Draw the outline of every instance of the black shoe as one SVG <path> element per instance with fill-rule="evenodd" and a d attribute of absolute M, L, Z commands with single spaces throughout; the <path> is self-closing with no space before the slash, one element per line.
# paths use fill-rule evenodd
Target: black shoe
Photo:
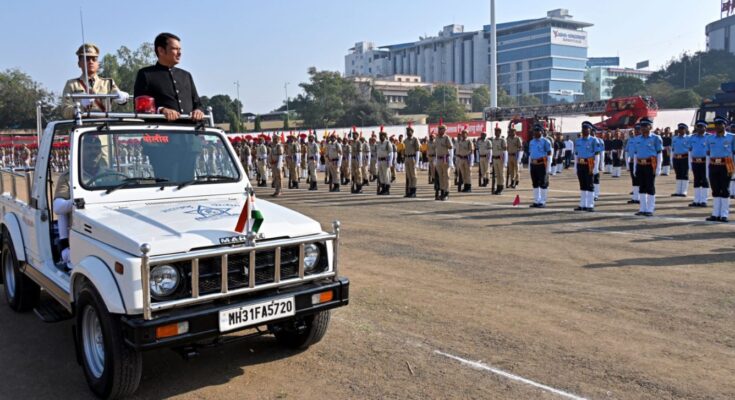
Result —
<path fill-rule="evenodd" d="M 442 193 L 440 199 L 442 201 L 446 201 L 449 195 L 449 191 L 442 191 Z"/>
<path fill-rule="evenodd" d="M 539 204 L 538 203 L 534 203 L 530 205 L 529 204 L 529 208 L 538 208 L 539 206 Z"/>
<path fill-rule="evenodd" d="M 585 211 L 588 212 L 593 212 L 595 211 L 594 208 L 586 208 Z"/>
<path fill-rule="evenodd" d="M 463 189 L 462 192 L 467 193 L 471 193 L 471 184 L 465 184 Z"/>
<path fill-rule="evenodd" d="M 500 195 L 502 192 L 504 188 L 504 186 L 500 185 L 498 185 L 493 193 L 495 195 Z"/>
<path fill-rule="evenodd" d="M 718 222 L 720 221 L 720 217 L 712 216 L 709 217 L 704 220 L 711 222 Z"/>
<path fill-rule="evenodd" d="M 410 191 L 410 198 L 414 198 L 418 197 L 416 195 L 416 188 L 411 188 Z"/>
<path fill-rule="evenodd" d="M 354 194 L 361 194 L 363 193 L 362 186 L 363 185 L 356 185 L 356 190 L 355 188 Z"/>
<path fill-rule="evenodd" d="M 333 193 L 334 192 L 340 192 L 340 186 L 339 184 L 335 184 L 334 187 Z"/>
<path fill-rule="evenodd" d="M 594 197 L 594 201 L 598 201 L 599 199 L 599 197 Z"/>
<path fill-rule="evenodd" d="M 644 212 L 638 211 L 640 212 L 636 212 L 635 215 L 637 216 L 641 216 L 645 215 L 645 212 Z"/>
<path fill-rule="evenodd" d="M 542 203 L 539 203 L 537 206 L 537 208 L 546 208 L 546 205 Z"/>
<path fill-rule="evenodd" d="M 293 183 L 293 187 L 291 188 L 295 189 L 299 189 L 299 185 L 298 181 L 297 181 Z"/>
<path fill-rule="evenodd" d="M 585 211 L 588 209 L 586 208 L 581 207 L 577 207 L 573 209 L 575 210 L 573 211 Z"/>
<path fill-rule="evenodd" d="M 699 205 L 699 203 L 693 202 L 689 204 L 688 207 L 698 207 Z"/>
<path fill-rule="evenodd" d="M 440 191 L 436 190 L 435 191 L 435 200 L 441 200 Z"/>
<path fill-rule="evenodd" d="M 310 185 L 309 191 L 310 189 L 310 191 L 314 191 L 318 190 L 317 187 L 317 183 L 315 182 L 311 182 Z"/>
<path fill-rule="evenodd" d="M 648 217 L 653 217 L 654 214 L 651 212 L 646 212 L 642 214 L 645 216 Z"/>
<path fill-rule="evenodd" d="M 719 222 L 726 223 L 728 223 L 728 218 L 724 217 L 720 217 L 719 220 Z"/>

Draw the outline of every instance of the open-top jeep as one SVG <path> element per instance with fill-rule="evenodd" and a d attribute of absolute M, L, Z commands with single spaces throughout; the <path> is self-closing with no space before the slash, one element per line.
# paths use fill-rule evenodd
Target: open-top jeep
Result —
<path fill-rule="evenodd" d="M 0 170 L 0 196 L 2 239 L 1 276 L 8 305 L 18 312 L 33 310 L 48 323 L 75 317 L 74 334 L 77 356 L 92 392 L 103 398 L 115 398 L 133 393 L 139 385 L 142 367 L 141 351 L 164 347 L 176 349 L 184 355 L 194 355 L 199 347 L 244 338 L 226 334 L 247 329 L 253 334 L 273 333 L 279 343 L 292 348 L 306 348 L 324 337 L 332 308 L 348 305 L 349 280 L 338 275 L 339 222 L 334 223 L 332 232 L 323 232 L 318 222 L 286 208 L 261 200 L 255 201 L 249 180 L 225 134 L 212 125 L 211 110 L 203 123 L 194 124 L 184 115 L 179 123 L 167 123 L 162 115 L 77 112 L 74 121 L 50 122 L 40 137 L 34 170 L 21 172 L 8 168 Z M 69 217 L 69 263 L 61 255 L 66 242 L 59 240 L 58 219 L 53 207 L 57 182 L 67 177 L 73 207 Z M 251 218 L 254 206 L 264 216 L 259 231 Z M 60 171 L 60 165 L 66 165 L 66 151 L 58 151 L 61 143 L 68 143 L 68 171 Z M 247 220 L 245 231 L 237 232 L 242 212 Z M 90 160 L 98 160 L 97 168 L 90 168 Z"/>

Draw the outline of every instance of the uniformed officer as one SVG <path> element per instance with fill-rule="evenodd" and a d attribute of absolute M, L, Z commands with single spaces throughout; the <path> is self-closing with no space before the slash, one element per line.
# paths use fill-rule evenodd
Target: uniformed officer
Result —
<path fill-rule="evenodd" d="M 673 159 L 673 163 L 676 179 L 676 191 L 670 196 L 675 197 L 686 197 L 689 184 L 689 141 L 688 125 L 684 123 L 680 123 L 677 127 L 676 135 L 671 140 L 671 152 Z"/>
<path fill-rule="evenodd" d="M 300 161 L 300 147 L 295 136 L 291 135 L 289 137 L 289 141 L 287 145 L 288 150 L 287 155 L 290 161 L 288 165 L 289 179 L 289 189 L 298 189 L 299 180 L 298 173 L 297 169 Z"/>
<path fill-rule="evenodd" d="M 398 154 L 397 141 L 394 135 L 390 137 L 389 142 L 391 146 L 392 154 L 390 166 L 390 184 L 396 180 L 396 165 L 398 161 Z"/>
<path fill-rule="evenodd" d="M 634 169 L 640 185 L 640 206 L 639 211 L 636 215 L 652 217 L 655 210 L 655 177 L 661 175 L 663 143 L 661 137 L 651 133 L 653 121 L 647 117 L 640 120 L 641 128 L 641 136 L 636 142 L 634 153 L 635 162 Z"/>
<path fill-rule="evenodd" d="M 705 141 L 707 152 L 709 170 L 708 175 L 712 190 L 713 204 L 713 208 L 712 215 L 706 219 L 707 221 L 728 222 L 729 212 L 729 202 L 730 198 L 729 186 L 731 178 L 735 172 L 735 164 L 733 159 L 735 151 L 735 136 L 725 130 L 729 125 L 729 121 L 720 115 L 714 118 L 716 134 L 707 136 Z"/>
<path fill-rule="evenodd" d="M 500 195 L 504 188 L 503 182 L 504 172 L 504 167 L 507 162 L 507 145 L 505 140 L 501 136 L 502 131 L 498 126 L 494 130 L 495 137 L 492 140 L 492 159 L 493 171 L 496 181 L 496 186 L 493 190 L 493 195 Z"/>
<path fill-rule="evenodd" d="M 363 184 L 362 169 L 365 157 L 363 151 L 363 147 L 359 140 L 359 134 L 353 127 L 351 147 L 351 155 L 352 159 L 351 164 L 351 180 L 352 182 L 351 193 L 355 194 L 359 194 L 363 192 L 362 189 Z"/>
<path fill-rule="evenodd" d="M 375 134 L 374 135 L 374 131 L 369 140 L 370 152 L 370 181 L 372 182 L 376 181 L 378 176 L 377 165 L 377 142 Z"/>
<path fill-rule="evenodd" d="M 604 156 L 605 148 L 605 142 L 602 136 L 602 131 L 594 130 L 592 138 L 596 140 L 596 150 L 600 155 L 597 167 L 595 171 L 593 179 L 594 193 L 594 199 L 596 202 L 599 198 L 601 189 L 600 179 L 600 175 L 605 164 L 603 160 Z"/>
<path fill-rule="evenodd" d="M 389 195 L 391 183 L 390 167 L 393 161 L 393 146 L 387 139 L 387 133 L 382 130 L 382 127 L 379 135 L 380 141 L 376 144 L 378 171 L 378 180 L 377 195 Z"/>
<path fill-rule="evenodd" d="M 352 153 L 352 148 L 347 137 L 345 137 L 342 142 L 342 159 L 341 170 L 342 184 L 346 185 L 351 182 L 351 175 Z"/>
<path fill-rule="evenodd" d="M 362 184 L 365 186 L 369 186 L 369 174 L 368 170 L 369 166 L 372 162 L 371 157 L 371 146 L 367 142 L 361 132 L 360 134 L 359 141 L 361 147 L 361 151 L 363 155 L 363 159 L 361 168 Z"/>
<path fill-rule="evenodd" d="M 442 124 L 438 128 L 438 136 L 435 140 L 435 162 L 436 178 L 438 181 L 438 190 L 435 189 L 435 200 L 446 200 L 449 194 L 448 190 L 449 182 L 449 174 L 448 170 L 453 156 L 453 149 L 454 147 L 451 140 L 446 134 L 446 126 Z"/>
<path fill-rule="evenodd" d="M 74 100 L 67 98 L 67 94 L 77 94 L 81 93 L 98 94 L 117 94 L 117 98 L 115 102 L 122 105 L 126 103 L 129 97 L 128 93 L 120 90 L 112 79 L 100 77 L 97 74 L 99 67 L 99 48 L 93 44 L 88 43 L 80 46 L 76 53 L 78 60 L 78 66 L 83 71 L 80 77 L 71 79 L 67 81 L 64 87 L 62 95 L 63 114 L 64 118 L 74 118 Z M 109 111 L 106 104 L 103 100 L 81 99 L 80 102 L 83 112 L 90 111 Z M 85 67 L 86 69 L 86 82 L 85 79 Z"/>
<path fill-rule="evenodd" d="M 343 149 L 340 143 L 338 143 L 336 136 L 332 134 L 326 149 L 325 155 L 328 166 L 328 172 L 330 188 L 329 192 L 339 192 L 341 180 L 340 175 L 340 168 L 342 161 Z"/>
<path fill-rule="evenodd" d="M 406 138 L 403 143 L 404 165 L 406 177 L 406 193 L 404 197 L 411 198 L 416 198 L 417 179 L 416 175 L 417 163 L 419 159 L 419 153 L 420 145 L 418 139 L 414 137 L 414 130 L 410 123 L 406 130 Z"/>
<path fill-rule="evenodd" d="M 626 203 L 631 204 L 640 204 L 640 191 L 638 179 L 634 172 L 635 171 L 634 164 L 634 155 L 636 144 L 640 137 L 640 124 L 636 123 L 633 131 L 631 135 L 626 141 L 624 149 L 626 161 L 631 178 L 632 190 L 631 192 L 632 198 Z"/>
<path fill-rule="evenodd" d="M 459 175 L 459 179 L 458 192 L 471 192 L 471 165 L 474 149 L 474 147 L 471 141 L 467 139 L 468 132 L 465 128 L 460 133 L 459 139 L 457 143 L 456 156 L 457 154 L 457 168 Z"/>
<path fill-rule="evenodd" d="M 545 208 L 549 183 L 549 175 L 551 171 L 551 167 L 552 147 L 550 141 L 543 137 L 544 127 L 540 124 L 534 125 L 534 138 L 529 143 L 529 166 L 534 194 L 534 203 L 529 206 L 532 208 Z"/>
<path fill-rule="evenodd" d="M 486 137 L 488 136 L 484 128 L 476 145 L 478 151 L 479 163 L 479 187 L 486 187 L 489 183 L 489 176 L 490 162 L 492 155 L 492 141 Z"/>
<path fill-rule="evenodd" d="M 261 136 L 260 135 L 256 149 L 256 158 L 258 177 L 257 175 L 258 183 L 258 187 L 266 187 L 267 185 L 268 152 L 269 153 L 267 145 L 265 143 L 265 137 Z"/>
<path fill-rule="evenodd" d="M 317 168 L 319 160 L 320 151 L 319 146 L 316 142 L 313 134 L 310 134 L 308 138 L 308 142 L 306 145 L 306 155 L 308 172 L 309 180 L 309 191 L 317 191 Z"/>
<path fill-rule="evenodd" d="M 274 132 L 273 137 L 270 155 L 270 164 L 273 176 L 272 183 L 275 191 L 271 197 L 279 197 L 282 189 L 282 175 L 283 167 L 284 149 L 281 144 L 279 132 Z"/>
<path fill-rule="evenodd" d="M 436 143 L 434 134 L 430 133 L 427 145 L 428 169 L 428 184 L 435 184 L 435 191 L 439 190 L 437 186 L 436 177 L 436 167 L 435 163 L 436 155 Z"/>
<path fill-rule="evenodd" d="M 239 144 L 240 153 L 239 156 L 245 172 L 248 177 L 250 177 L 251 153 L 251 149 L 246 140 L 241 140 Z"/>
<path fill-rule="evenodd" d="M 577 175 L 580 187 L 580 202 L 579 207 L 575 208 L 575 211 L 581 211 L 594 212 L 594 175 L 599 172 L 599 160 L 601 156 L 598 144 L 595 138 L 589 134 L 597 130 L 591 122 L 585 121 L 582 125 L 582 135 L 574 142 L 574 152 L 575 156 L 574 161 L 576 167 Z"/>
<path fill-rule="evenodd" d="M 709 188 L 708 173 L 706 139 L 709 135 L 706 131 L 708 123 L 702 119 L 695 122 L 695 129 L 693 134 L 689 136 L 688 142 L 690 166 L 693 177 L 694 195 L 693 202 L 689 204 L 689 207 L 707 207 L 707 201 Z"/>
<path fill-rule="evenodd" d="M 506 183 L 509 188 L 516 188 L 519 183 L 519 166 L 522 160 L 523 148 L 523 143 L 521 138 L 516 135 L 515 129 L 511 126 L 508 130 L 507 146 L 508 162 L 507 182 Z"/>
<path fill-rule="evenodd" d="M 624 143 L 622 133 L 617 130 L 613 135 L 611 141 L 612 175 L 613 178 L 620 178 L 622 169 L 623 159 L 623 155 Z"/>

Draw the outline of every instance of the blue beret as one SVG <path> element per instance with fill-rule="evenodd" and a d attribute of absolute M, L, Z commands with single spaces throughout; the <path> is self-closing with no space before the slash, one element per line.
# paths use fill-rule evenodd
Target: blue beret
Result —
<path fill-rule="evenodd" d="M 728 119 L 722 116 L 716 116 L 714 119 L 714 123 L 717 124 L 729 125 L 729 123 Z"/>
<path fill-rule="evenodd" d="M 647 117 L 643 117 L 639 122 L 640 125 L 653 125 L 653 120 Z"/>
<path fill-rule="evenodd" d="M 677 127 L 679 128 L 677 129 L 687 129 L 690 127 L 687 124 L 683 123 L 679 123 Z"/>
<path fill-rule="evenodd" d="M 697 120 L 695 124 L 697 126 L 704 126 L 704 127 L 708 126 L 708 123 L 704 120 Z"/>

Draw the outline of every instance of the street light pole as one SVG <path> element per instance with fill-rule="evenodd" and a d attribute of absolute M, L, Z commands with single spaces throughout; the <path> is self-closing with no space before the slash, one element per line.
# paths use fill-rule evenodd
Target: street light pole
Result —
<path fill-rule="evenodd" d="M 286 109 L 287 115 L 286 113 L 287 117 L 289 113 L 289 100 L 288 91 L 287 89 L 290 82 L 285 82 L 284 87 L 286 98 Z"/>
<path fill-rule="evenodd" d="M 238 120 L 237 118 L 238 124 L 240 129 L 242 129 L 241 116 L 242 118 L 242 107 L 240 99 L 240 92 L 239 94 L 240 84 L 238 79 L 237 81 L 233 82 L 236 87 L 236 92 L 238 103 Z"/>
<path fill-rule="evenodd" d="M 491 90 L 490 99 L 491 103 L 490 106 L 494 108 L 498 106 L 497 102 L 498 98 L 497 93 L 498 89 L 497 84 L 497 41 L 495 15 L 495 0 L 490 0 L 490 8 L 491 28 L 490 39 L 491 63 L 490 74 Z"/>

